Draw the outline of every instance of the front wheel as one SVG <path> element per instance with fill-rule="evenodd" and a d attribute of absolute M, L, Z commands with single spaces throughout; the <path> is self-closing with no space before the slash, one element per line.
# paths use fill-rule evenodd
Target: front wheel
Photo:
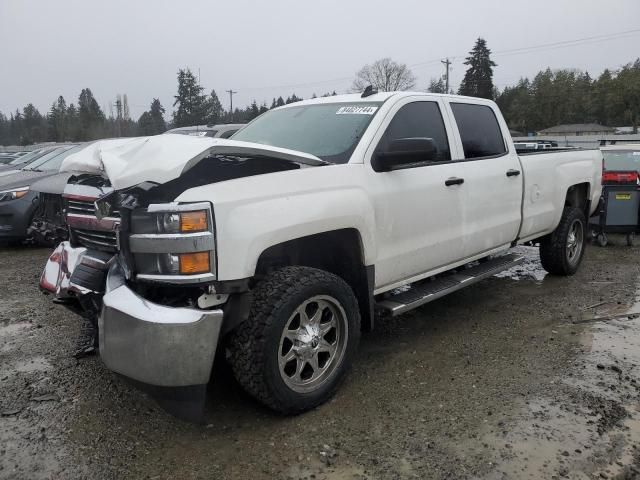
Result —
<path fill-rule="evenodd" d="M 358 345 L 360 334 L 360 316 L 357 301 L 352 290 L 340 277 L 324 271 L 305 267 L 286 267 L 271 274 L 259 283 L 254 292 L 249 318 L 234 331 L 229 342 L 230 362 L 236 379 L 247 392 L 272 409 L 285 414 L 296 414 L 313 408 L 325 402 L 332 396 L 347 373 Z"/>
<path fill-rule="evenodd" d="M 572 275 L 577 271 L 582 259 L 586 245 L 586 226 L 585 215 L 579 208 L 571 207 L 564 208 L 562 217 L 560 223 L 556 229 L 542 240 L 540 246 L 540 257 L 543 268 L 548 272 L 552 274 L 565 276 Z"/>

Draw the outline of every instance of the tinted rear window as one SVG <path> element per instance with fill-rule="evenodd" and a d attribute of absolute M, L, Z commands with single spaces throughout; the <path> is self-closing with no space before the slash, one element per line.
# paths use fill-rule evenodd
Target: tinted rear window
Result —
<path fill-rule="evenodd" d="M 456 103 L 451 103 L 451 107 L 456 121 L 461 138 L 464 151 L 465 158 L 477 158 L 495 156 L 505 153 L 506 149 L 505 143 L 496 117 L 493 111 L 490 107 L 483 105 Z"/>

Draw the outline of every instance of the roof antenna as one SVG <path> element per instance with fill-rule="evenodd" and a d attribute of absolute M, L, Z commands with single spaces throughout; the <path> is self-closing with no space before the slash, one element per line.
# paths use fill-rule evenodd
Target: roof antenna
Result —
<path fill-rule="evenodd" d="M 361 93 L 361 98 L 365 98 L 378 93 L 378 90 L 371 85 L 368 85 L 364 90 L 362 94 Z"/>

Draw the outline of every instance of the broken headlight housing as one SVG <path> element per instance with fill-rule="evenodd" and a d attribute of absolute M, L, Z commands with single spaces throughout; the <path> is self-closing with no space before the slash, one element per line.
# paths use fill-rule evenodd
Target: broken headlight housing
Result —
<path fill-rule="evenodd" d="M 21 198 L 28 193 L 29 187 L 21 187 L 15 188 L 10 190 L 0 191 L 0 202 L 4 202 Z"/>
<path fill-rule="evenodd" d="M 206 202 L 183 204 L 174 203 L 166 204 L 153 204 L 145 209 L 134 210 L 131 215 L 129 247 L 134 259 L 138 280 L 169 283 L 183 283 L 188 284 L 209 282 L 216 279 L 216 265 L 214 223 L 211 203 Z"/>

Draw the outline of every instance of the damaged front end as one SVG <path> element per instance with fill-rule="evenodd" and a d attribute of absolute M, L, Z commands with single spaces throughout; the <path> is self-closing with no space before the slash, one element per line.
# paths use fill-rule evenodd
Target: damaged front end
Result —
<path fill-rule="evenodd" d="M 114 191 L 105 178 L 95 175 L 79 175 L 71 178 L 63 194 L 69 239 L 58 246 L 49 259 L 40 280 L 40 288 L 54 296 L 56 301 L 81 314 L 94 333 L 85 336 L 78 353 L 86 353 L 99 344 L 100 357 L 109 369 L 150 388 L 157 400 L 174 414 L 189 420 L 197 420 L 202 413 L 207 383 L 210 377 L 224 315 L 220 307 L 227 295 L 213 295 L 212 283 L 216 278 L 216 258 L 213 213 L 211 203 L 149 203 L 154 185 L 140 185 L 122 192 Z"/>

